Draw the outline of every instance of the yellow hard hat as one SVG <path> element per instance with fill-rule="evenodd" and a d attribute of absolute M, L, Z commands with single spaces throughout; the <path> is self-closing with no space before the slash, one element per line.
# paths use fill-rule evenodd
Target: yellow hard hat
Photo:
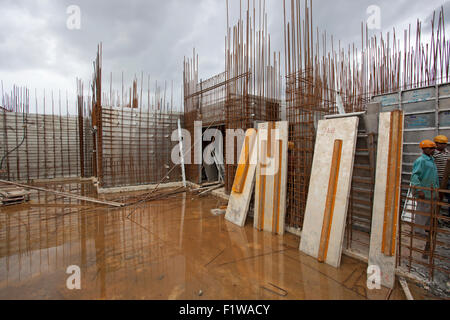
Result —
<path fill-rule="evenodd" d="M 435 143 L 433 141 L 429 140 L 425 140 L 420 143 L 420 147 L 421 149 L 428 148 L 435 148 L 437 147 Z"/>
<path fill-rule="evenodd" d="M 443 135 L 440 135 L 438 136 L 433 140 L 437 143 L 448 144 L 448 139 L 447 137 Z"/>

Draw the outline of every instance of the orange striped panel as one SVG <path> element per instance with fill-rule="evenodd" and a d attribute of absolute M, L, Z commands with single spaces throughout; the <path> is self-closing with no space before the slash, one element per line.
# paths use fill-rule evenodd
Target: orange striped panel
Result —
<path fill-rule="evenodd" d="M 386 191 L 385 208 L 383 228 L 382 249 L 382 253 L 387 256 L 394 256 L 396 243 L 396 235 L 399 213 L 400 184 L 401 166 L 401 158 L 403 143 L 403 112 L 398 110 L 391 113 L 391 119 L 389 140 L 388 163 L 387 174 Z"/>
<path fill-rule="evenodd" d="M 333 153 L 331 167 L 329 182 L 324 215 L 321 235 L 319 249 L 318 257 L 318 261 L 322 263 L 326 261 L 327 256 L 332 223 L 334 213 L 336 196 L 338 183 L 342 152 L 343 142 L 342 140 L 335 140 Z"/>

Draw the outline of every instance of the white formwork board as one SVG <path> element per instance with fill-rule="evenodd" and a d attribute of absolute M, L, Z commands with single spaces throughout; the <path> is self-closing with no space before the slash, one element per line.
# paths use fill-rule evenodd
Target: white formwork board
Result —
<path fill-rule="evenodd" d="M 301 251 L 315 258 L 318 258 L 324 216 L 333 155 L 333 147 L 336 140 L 342 140 L 342 150 L 336 190 L 335 203 L 328 244 L 328 248 L 325 263 L 337 268 L 340 266 L 342 250 L 351 186 L 359 120 L 359 117 L 350 117 L 319 121 L 311 176 L 308 197 L 300 246 Z"/>
<path fill-rule="evenodd" d="M 244 187 L 241 193 L 232 192 L 230 196 L 225 219 L 230 222 L 237 225 L 237 226 L 244 227 L 246 220 L 252 195 L 254 187 L 256 166 L 257 162 L 257 131 L 254 129 L 248 129 L 245 136 L 248 137 L 250 143 L 249 156 L 250 163 L 246 174 Z M 239 163 L 241 164 L 245 163 L 245 142 L 242 147 Z"/>
<path fill-rule="evenodd" d="M 377 155 L 376 178 L 374 194 L 371 235 L 369 257 L 369 265 L 377 267 L 381 272 L 381 285 L 389 288 L 393 288 L 395 281 L 396 255 L 396 250 L 397 246 L 395 245 L 395 251 L 393 256 L 386 256 L 382 251 L 386 197 L 387 188 L 389 153 L 391 118 L 391 112 L 380 113 L 379 123 L 378 148 Z M 398 224 L 395 232 L 398 236 Z M 398 178 L 401 179 L 401 173 Z M 399 158 L 402 159 L 402 154 Z M 400 162 L 400 169 L 402 165 Z"/>
<path fill-rule="evenodd" d="M 256 171 L 255 200 L 254 228 L 281 235 L 285 233 L 285 221 L 287 190 L 288 143 L 288 122 L 282 121 L 273 123 L 274 127 L 269 136 L 269 123 L 260 123 L 258 127 L 258 163 Z M 270 156 L 268 153 L 269 143 L 271 152 Z"/>

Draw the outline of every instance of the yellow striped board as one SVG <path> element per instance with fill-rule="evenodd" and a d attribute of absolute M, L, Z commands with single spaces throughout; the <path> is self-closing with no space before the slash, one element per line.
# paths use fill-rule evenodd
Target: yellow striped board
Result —
<path fill-rule="evenodd" d="M 264 231 L 271 232 L 275 234 L 283 235 L 285 231 L 285 222 L 287 187 L 288 146 L 288 121 L 260 123 L 258 127 L 258 164 L 256 169 L 255 202 L 254 227 L 259 230 Z"/>
<path fill-rule="evenodd" d="M 377 159 L 374 199 L 369 257 L 369 265 L 376 266 L 380 269 L 381 285 L 389 288 L 393 288 L 395 281 L 395 271 L 398 234 L 398 224 L 400 211 L 403 143 L 403 137 L 404 115 L 402 111 L 398 111 L 381 113 L 379 119 L 379 129 Z"/>
<path fill-rule="evenodd" d="M 359 118 L 355 116 L 339 118 L 319 121 L 307 202 L 300 246 L 300 251 L 315 258 L 319 261 L 337 268 L 340 266 L 345 227 L 346 223 L 356 147 Z"/>
<path fill-rule="evenodd" d="M 226 220 L 235 224 L 238 226 L 243 227 L 245 224 L 253 191 L 255 182 L 255 174 L 257 162 L 257 131 L 254 129 L 249 129 L 246 133 L 239 160 L 238 167 L 236 174 L 225 217 Z"/>

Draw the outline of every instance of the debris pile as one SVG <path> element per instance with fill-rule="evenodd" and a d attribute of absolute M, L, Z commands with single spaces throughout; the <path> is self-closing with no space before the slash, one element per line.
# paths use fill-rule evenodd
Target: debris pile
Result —
<path fill-rule="evenodd" d="M 1 205 L 7 206 L 9 205 L 13 205 L 23 203 L 27 201 L 29 201 L 29 197 L 30 193 L 24 189 L 19 187 L 9 186 L 1 183 L 0 188 L 0 199 Z"/>

